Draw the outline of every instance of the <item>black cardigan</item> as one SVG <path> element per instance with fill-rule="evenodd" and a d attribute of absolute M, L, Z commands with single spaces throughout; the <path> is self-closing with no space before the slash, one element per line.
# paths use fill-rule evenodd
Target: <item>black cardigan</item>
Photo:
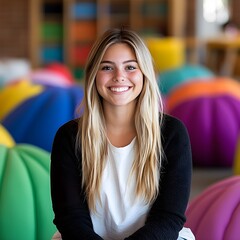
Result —
<path fill-rule="evenodd" d="M 133 239 L 146 240 L 177 240 L 179 232 L 182 228 L 186 220 L 185 216 L 185 212 L 189 199 L 191 183 L 192 165 L 192 160 L 190 143 L 188 134 L 186 129 L 182 122 L 177 119 L 164 114 L 162 129 L 162 137 L 164 153 L 164 158 L 162 163 L 159 194 L 152 206 L 148 215 L 145 225 L 130 236 L 125 239 L 129 240 Z M 103 239 L 94 232 L 87 203 L 85 197 L 84 192 L 81 188 L 81 161 L 75 156 L 75 141 L 77 130 L 77 121 L 73 120 L 60 127 L 56 134 L 53 145 L 51 156 L 51 188 L 52 204 L 55 215 L 54 223 L 59 231 L 62 235 L 63 240 L 92 240 Z"/>

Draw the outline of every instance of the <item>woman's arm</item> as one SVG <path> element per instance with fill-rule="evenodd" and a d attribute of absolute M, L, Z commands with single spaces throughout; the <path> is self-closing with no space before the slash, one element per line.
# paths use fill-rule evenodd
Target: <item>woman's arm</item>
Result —
<path fill-rule="evenodd" d="M 162 165 L 159 195 L 153 204 L 145 224 L 144 226 L 126 239 L 127 240 L 137 239 L 146 240 L 177 240 L 179 232 L 182 228 L 186 220 L 185 217 L 185 211 L 188 203 L 191 184 L 192 162 L 191 148 L 188 134 L 184 125 L 180 121 L 169 116 L 165 116 L 162 130 L 163 138 L 163 144 L 165 155 Z"/>
<path fill-rule="evenodd" d="M 51 193 L 53 210 L 55 214 L 54 223 L 61 234 L 63 240 L 83 239 L 94 240 L 103 239 L 94 232 L 92 223 L 87 203 L 85 198 L 84 191 L 82 191 L 81 182 L 81 162 L 79 162 L 75 154 L 75 141 L 77 130 L 77 121 L 71 121 L 63 126 L 57 131 L 52 148 L 51 159 Z"/>

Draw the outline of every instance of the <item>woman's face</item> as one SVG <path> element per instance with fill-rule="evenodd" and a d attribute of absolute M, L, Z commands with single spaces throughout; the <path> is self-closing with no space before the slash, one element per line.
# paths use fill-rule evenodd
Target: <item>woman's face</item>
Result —
<path fill-rule="evenodd" d="M 106 51 L 100 64 L 96 77 L 96 86 L 99 93 L 103 99 L 103 104 L 109 104 L 113 106 L 125 106 L 131 104 L 135 104 L 136 100 L 140 93 L 143 87 L 143 75 L 140 69 L 133 49 L 126 44 L 122 43 L 118 43 L 110 46 Z"/>

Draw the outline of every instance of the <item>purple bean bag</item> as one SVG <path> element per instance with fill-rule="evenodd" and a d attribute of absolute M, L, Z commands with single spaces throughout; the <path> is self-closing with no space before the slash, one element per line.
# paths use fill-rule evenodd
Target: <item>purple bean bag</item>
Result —
<path fill-rule="evenodd" d="M 197 240 L 240 240 L 240 190 L 240 176 L 236 176 L 234 177 L 230 177 L 214 184 L 210 186 L 204 191 L 190 202 L 189 206 L 186 212 L 187 220 L 185 225 L 191 229 L 195 236 Z"/>
<path fill-rule="evenodd" d="M 55 134 L 58 128 L 64 123 L 76 117 L 75 111 L 77 106 L 81 101 L 83 97 L 83 89 L 79 85 L 75 85 L 67 88 L 57 87 L 45 87 L 45 89 L 42 93 L 38 95 L 28 99 L 18 106 L 11 112 L 2 120 L 2 124 L 10 133 L 17 143 L 26 143 L 37 146 L 47 151 L 51 151 L 52 142 Z"/>
<path fill-rule="evenodd" d="M 167 109 L 168 113 L 182 120 L 185 124 L 189 133 L 192 146 L 193 160 L 194 165 L 199 166 L 232 167 L 234 159 L 234 155 L 237 141 L 240 131 L 240 85 L 237 81 L 228 79 L 219 79 L 214 81 L 202 81 L 190 82 L 180 86 L 171 93 L 167 100 Z"/>

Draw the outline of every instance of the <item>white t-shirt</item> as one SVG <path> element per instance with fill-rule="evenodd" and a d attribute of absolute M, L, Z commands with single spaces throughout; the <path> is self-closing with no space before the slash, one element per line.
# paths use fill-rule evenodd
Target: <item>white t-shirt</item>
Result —
<path fill-rule="evenodd" d="M 91 218 L 93 223 L 94 231 L 104 239 L 107 240 L 120 240 L 130 235 L 143 226 L 150 206 L 140 199 L 135 199 L 135 190 L 136 184 L 134 176 L 130 180 L 130 173 L 135 155 L 134 151 L 135 147 L 135 138 L 128 146 L 117 148 L 110 144 L 109 145 L 109 154 L 103 174 L 101 189 L 101 198 L 102 206 L 98 201 L 96 206 L 97 213 L 95 214 L 91 213 Z"/>
<path fill-rule="evenodd" d="M 128 146 L 118 148 L 109 143 L 109 153 L 105 169 L 104 170 L 102 179 L 101 192 L 100 194 L 102 206 L 98 201 L 96 204 L 96 213 L 91 213 L 91 217 L 93 224 L 94 231 L 105 240 L 121 240 L 132 234 L 144 225 L 150 206 L 151 205 L 145 203 L 142 199 L 135 197 L 135 192 L 136 184 L 134 176 L 130 179 L 130 173 L 135 156 L 135 140 L 134 138 Z M 183 228 L 179 233 L 179 239 L 195 240 L 194 236 L 189 228 Z"/>

